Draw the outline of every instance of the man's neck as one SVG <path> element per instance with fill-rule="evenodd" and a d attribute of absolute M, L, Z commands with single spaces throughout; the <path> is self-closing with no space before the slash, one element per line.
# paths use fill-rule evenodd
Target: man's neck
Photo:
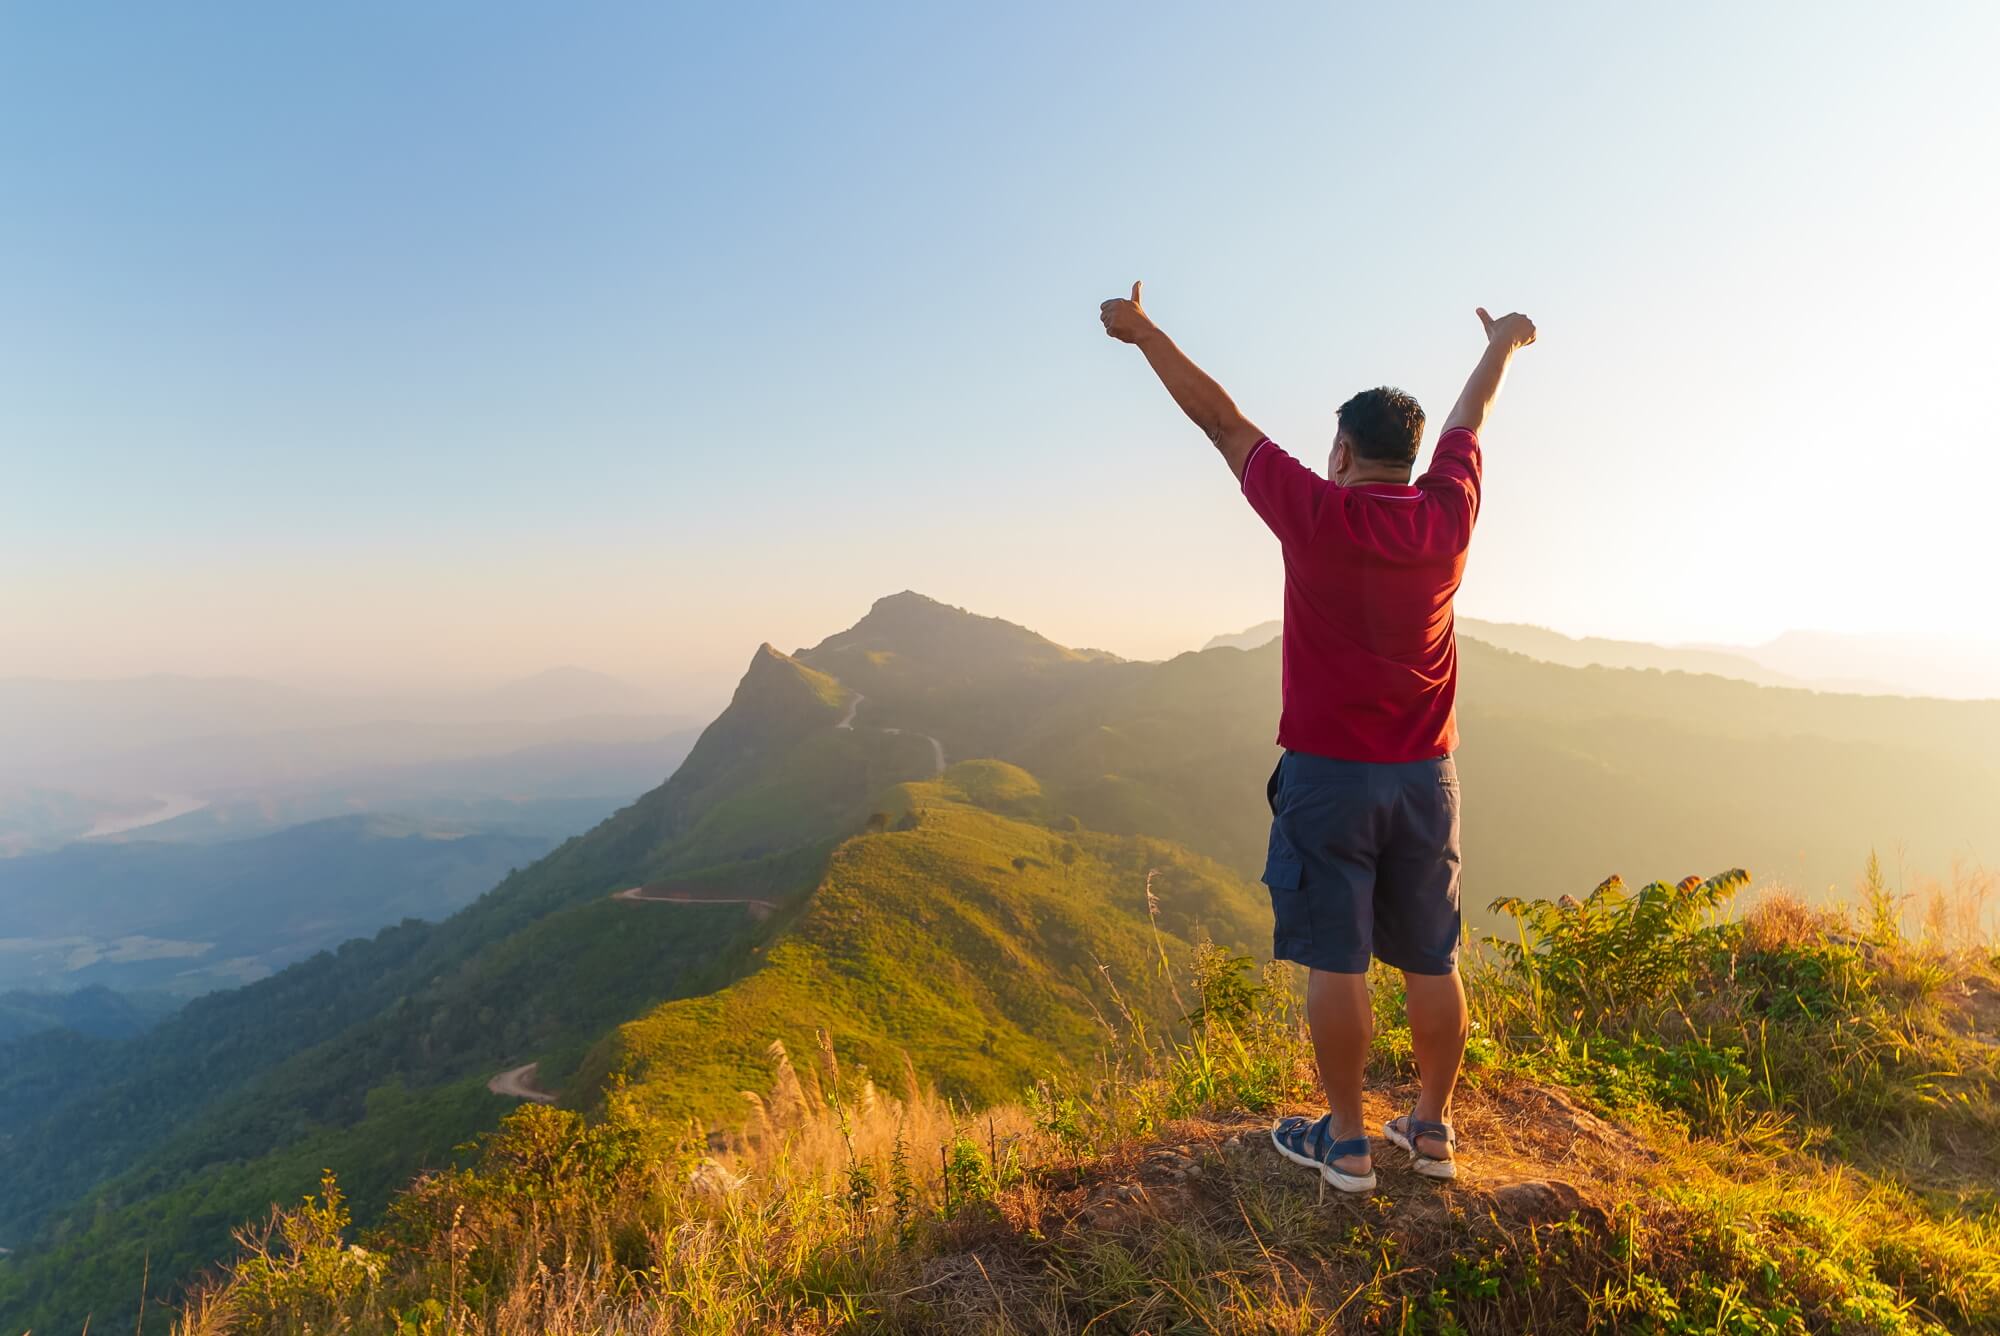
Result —
<path fill-rule="evenodd" d="M 1343 486 L 1385 485 L 1408 486 L 1410 482 L 1409 472 L 1405 470 L 1398 472 L 1376 471 L 1357 471 L 1352 472 L 1341 482 Z"/>

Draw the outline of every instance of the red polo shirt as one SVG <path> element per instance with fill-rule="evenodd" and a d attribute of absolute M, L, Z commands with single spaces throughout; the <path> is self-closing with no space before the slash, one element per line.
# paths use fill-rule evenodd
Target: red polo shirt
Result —
<path fill-rule="evenodd" d="M 1480 450 L 1474 433 L 1458 428 L 1438 441 L 1430 469 L 1411 485 L 1365 484 L 1344 488 L 1321 478 L 1268 439 L 1258 444 L 1244 465 L 1243 494 L 1281 542 L 1285 571 L 1281 717 L 1277 741 L 1285 748 L 1338 759 L 1389 764 L 1438 757 L 1452 752 L 1458 742 L 1454 708 L 1457 673 L 1452 602 L 1461 580 L 1480 495 Z"/>

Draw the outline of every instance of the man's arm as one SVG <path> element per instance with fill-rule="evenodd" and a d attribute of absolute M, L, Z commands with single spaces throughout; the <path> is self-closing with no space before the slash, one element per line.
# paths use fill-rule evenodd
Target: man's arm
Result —
<path fill-rule="evenodd" d="M 1519 313 L 1508 314 L 1496 320 L 1480 307 L 1477 313 L 1487 333 L 1488 344 L 1444 424 L 1443 432 L 1464 428 L 1478 434 L 1496 397 L 1511 359 L 1517 350 L 1535 342 L 1536 332 L 1532 320 Z"/>
<path fill-rule="evenodd" d="M 1246 420 L 1226 391 L 1182 352 L 1149 318 L 1140 304 L 1141 284 L 1135 281 L 1129 298 L 1110 299 L 1101 304 L 1101 318 L 1108 336 L 1140 347 L 1157 376 L 1184 413 L 1210 438 L 1239 480 L 1250 455 L 1265 435 Z"/>

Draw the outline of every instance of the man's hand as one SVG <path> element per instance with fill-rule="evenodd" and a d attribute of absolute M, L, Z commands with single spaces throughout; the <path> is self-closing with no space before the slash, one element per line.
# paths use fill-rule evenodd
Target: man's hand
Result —
<path fill-rule="evenodd" d="M 1157 328 L 1149 318 L 1141 305 L 1142 282 L 1134 281 L 1129 298 L 1113 298 L 1101 303 L 1100 314 L 1107 336 L 1135 345 L 1147 334 L 1157 332 Z"/>
<path fill-rule="evenodd" d="M 1516 312 L 1505 315 L 1496 320 L 1483 308 L 1476 308 L 1476 313 L 1481 321 L 1490 343 L 1498 343 L 1513 349 L 1519 349 L 1535 342 L 1536 332 L 1533 322 L 1526 315 Z"/>
<path fill-rule="evenodd" d="M 1483 308 L 1475 308 L 1489 343 L 1444 424 L 1443 433 L 1462 428 L 1478 433 L 1483 429 L 1486 418 L 1513 354 L 1536 340 L 1536 327 L 1526 315 L 1516 312 L 1495 319 Z"/>

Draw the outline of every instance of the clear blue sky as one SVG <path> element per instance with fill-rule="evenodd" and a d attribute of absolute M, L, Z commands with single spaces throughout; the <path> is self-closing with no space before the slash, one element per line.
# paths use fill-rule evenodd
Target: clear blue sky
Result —
<path fill-rule="evenodd" d="M 788 649 L 848 624 L 878 595 L 909 586 L 1079 642 L 1154 657 L 1276 613 L 1278 559 L 1205 443 L 1095 321 L 1097 303 L 1143 277 L 1152 313 L 1283 443 L 1320 460 L 1341 398 L 1373 383 L 1400 383 L 1441 418 L 1479 346 L 1472 306 L 1529 310 L 1544 338 L 1521 358 L 1488 435 L 1489 491 L 1462 611 L 1657 640 L 1754 640 L 1787 627 L 1942 631 L 1993 598 L 1972 577 L 1991 564 L 1996 371 L 2000 7 L 1819 5 L 1267 7 L 1248 18 L 1210 6 L 710 6 L 489 3 L 8 7 L 0 28 L 0 673 L 218 672 L 443 677 L 574 663 L 715 689 L 768 637 Z"/>

